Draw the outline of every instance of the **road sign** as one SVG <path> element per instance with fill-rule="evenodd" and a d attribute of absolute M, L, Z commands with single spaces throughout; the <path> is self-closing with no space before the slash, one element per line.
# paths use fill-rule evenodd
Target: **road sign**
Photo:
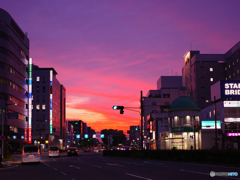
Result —
<path fill-rule="evenodd" d="M 5 140 L 5 136 L 1 135 L 3 136 L 0 136 L 0 140 Z"/>

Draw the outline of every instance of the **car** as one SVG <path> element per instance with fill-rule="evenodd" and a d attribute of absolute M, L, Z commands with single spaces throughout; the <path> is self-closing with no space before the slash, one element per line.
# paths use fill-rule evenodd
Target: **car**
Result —
<path fill-rule="evenodd" d="M 40 163 L 41 159 L 40 149 L 36 146 L 24 146 L 22 150 L 21 161 L 22 164 L 27 163 Z"/>
<path fill-rule="evenodd" d="M 71 155 L 78 156 L 78 151 L 77 147 L 69 147 L 68 150 L 68 156 L 73 156 Z"/>
<path fill-rule="evenodd" d="M 52 157 L 59 157 L 60 155 L 60 151 L 58 147 L 53 146 L 49 148 L 49 158 Z"/>
<path fill-rule="evenodd" d="M 98 153 L 99 152 L 99 148 L 98 147 L 94 147 L 93 152 Z"/>
<path fill-rule="evenodd" d="M 117 148 L 118 147 L 115 146 L 111 147 L 111 150 L 117 150 Z"/>
<path fill-rule="evenodd" d="M 84 147 L 83 150 L 85 152 L 90 152 L 91 149 L 88 147 Z"/>

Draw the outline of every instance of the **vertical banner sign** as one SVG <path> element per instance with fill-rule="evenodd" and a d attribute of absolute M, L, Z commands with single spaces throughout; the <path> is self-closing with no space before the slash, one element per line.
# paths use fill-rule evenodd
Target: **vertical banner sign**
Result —
<path fill-rule="evenodd" d="M 152 133 L 152 121 L 150 121 L 150 133 Z"/>
<path fill-rule="evenodd" d="M 50 134 L 52 134 L 52 128 L 53 130 L 52 123 L 52 108 L 53 108 L 52 104 L 53 96 L 52 91 L 53 77 L 53 72 L 54 71 L 50 70 Z"/>
<path fill-rule="evenodd" d="M 24 129 L 24 141 L 27 142 L 27 129 Z"/>
<path fill-rule="evenodd" d="M 32 142 L 32 58 L 29 58 L 29 109 L 28 107 L 29 111 L 29 115 L 28 126 L 28 143 L 31 144 Z"/>

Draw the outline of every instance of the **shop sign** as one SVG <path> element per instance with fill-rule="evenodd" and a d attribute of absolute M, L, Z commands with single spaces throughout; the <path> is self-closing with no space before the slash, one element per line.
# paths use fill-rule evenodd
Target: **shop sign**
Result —
<path fill-rule="evenodd" d="M 193 127 L 172 127 L 171 130 L 172 134 L 174 132 L 193 132 L 193 130 L 194 132 Z M 195 131 L 198 131 L 198 128 L 196 128 Z"/>
<path fill-rule="evenodd" d="M 240 136 L 240 133 L 227 133 L 227 136 Z"/>
<path fill-rule="evenodd" d="M 223 104 L 224 107 L 240 107 L 240 101 L 224 101 Z"/>
<path fill-rule="evenodd" d="M 221 81 L 221 97 L 224 98 L 240 98 L 240 81 L 236 80 L 232 80 L 230 81 Z"/>
<path fill-rule="evenodd" d="M 201 121 L 202 127 L 202 129 L 215 129 L 215 121 Z M 221 123 L 218 119 L 217 124 L 217 129 L 221 129 Z"/>

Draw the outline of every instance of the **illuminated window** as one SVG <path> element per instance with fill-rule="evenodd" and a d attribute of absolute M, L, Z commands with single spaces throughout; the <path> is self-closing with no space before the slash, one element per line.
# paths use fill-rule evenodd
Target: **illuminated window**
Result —
<path fill-rule="evenodd" d="M 227 80 L 227 77 L 224 79 Z"/>
<path fill-rule="evenodd" d="M 237 74 L 239 74 L 239 70 L 237 70 Z"/>
<path fill-rule="evenodd" d="M 227 70 L 227 67 L 225 67 L 225 70 Z"/>
<path fill-rule="evenodd" d="M 209 113 L 209 117 L 211 117 L 211 110 Z"/>
<path fill-rule="evenodd" d="M 211 71 L 213 71 L 213 68 L 208 69 Z"/>
<path fill-rule="evenodd" d="M 213 78 L 210 78 L 210 81 L 213 81 Z"/>
<path fill-rule="evenodd" d="M 235 76 L 235 73 L 233 73 L 233 76 Z"/>
<path fill-rule="evenodd" d="M 238 62 L 238 58 L 237 61 L 235 62 Z"/>
<path fill-rule="evenodd" d="M 206 102 L 209 102 L 209 100 L 206 100 Z"/>
<path fill-rule="evenodd" d="M 36 109 L 39 110 L 40 110 L 40 105 L 36 105 Z"/>
<path fill-rule="evenodd" d="M 46 109 L 45 105 L 42 105 L 42 109 L 45 110 Z"/>
<path fill-rule="evenodd" d="M 231 67 L 229 64 L 229 69 Z"/>
<path fill-rule="evenodd" d="M 229 78 L 231 78 L 231 75 L 229 75 Z"/>
<path fill-rule="evenodd" d="M 234 66 L 234 61 L 233 64 Z"/>
<path fill-rule="evenodd" d="M 40 77 L 38 75 L 36 78 L 37 83 L 38 82 L 40 81 Z"/>

